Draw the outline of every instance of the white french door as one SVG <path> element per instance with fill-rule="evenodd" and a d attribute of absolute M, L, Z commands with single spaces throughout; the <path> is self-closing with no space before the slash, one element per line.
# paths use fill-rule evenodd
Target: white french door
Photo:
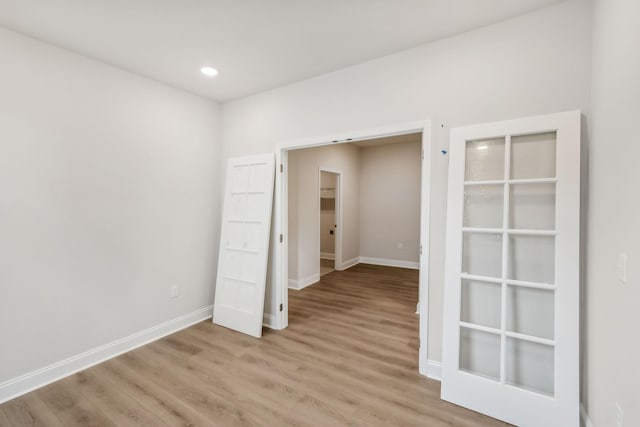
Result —
<path fill-rule="evenodd" d="M 269 240 L 270 232 L 274 181 L 274 153 L 247 157 L 228 159 L 223 212 L 213 318 L 214 323 L 257 337 L 261 337 L 262 329 Z"/>
<path fill-rule="evenodd" d="M 443 350 L 442 398 L 446 400 L 519 426 L 579 426 L 579 246 L 580 194 L 580 112 L 576 111 L 452 129 L 450 141 L 450 151 Z"/>

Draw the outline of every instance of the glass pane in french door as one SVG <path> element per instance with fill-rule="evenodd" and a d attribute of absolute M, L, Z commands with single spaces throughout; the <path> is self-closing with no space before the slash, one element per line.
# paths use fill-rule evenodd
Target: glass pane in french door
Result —
<path fill-rule="evenodd" d="M 552 346 L 509 337 L 506 341 L 506 383 L 515 386 L 543 394 L 552 396 L 554 393 L 554 349 Z"/>
<path fill-rule="evenodd" d="M 507 307 L 506 314 L 507 331 L 518 333 L 541 338 L 550 339 L 554 338 L 555 303 L 554 298 L 554 291 L 547 289 L 539 289 L 523 286 L 508 286 L 506 303 Z"/>
<path fill-rule="evenodd" d="M 494 139 L 488 139 L 472 141 L 467 142 L 466 148 L 465 181 L 484 181 L 503 180 L 504 176 L 505 138 L 498 138 Z"/>
<path fill-rule="evenodd" d="M 484 326 L 495 328 L 500 328 L 501 322 L 501 284 L 474 280 L 463 279 L 461 289 L 461 313 L 460 320 L 464 322 Z"/>
<path fill-rule="evenodd" d="M 473 329 L 462 327 L 460 331 L 460 369 L 464 371 L 497 380 L 500 378 L 500 335 L 485 332 Z"/>
<path fill-rule="evenodd" d="M 553 183 L 534 183 L 510 184 L 510 192 L 509 221 L 511 229 L 537 230 L 555 230 L 556 185 Z"/>
<path fill-rule="evenodd" d="M 537 179 L 552 178 L 556 177 L 556 132 L 545 133 L 517 136 L 511 137 L 511 160 L 510 175 L 512 179 Z"/>
<path fill-rule="evenodd" d="M 556 132 L 547 132 L 539 134 L 467 141 L 465 151 L 465 164 L 460 293 L 460 316 L 459 369 L 506 384 L 548 395 L 554 394 L 555 304 L 556 151 Z"/>
<path fill-rule="evenodd" d="M 504 189 L 504 185 L 499 184 L 497 185 L 470 185 L 465 188 L 464 193 L 464 206 L 465 204 L 463 223 L 463 227 L 488 228 L 502 228 L 503 223 Z"/>
<path fill-rule="evenodd" d="M 502 250 L 503 240 L 501 235 L 495 233 L 463 232 L 462 257 L 462 272 L 467 274 L 497 278 L 501 278 L 502 262 Z"/>
<path fill-rule="evenodd" d="M 553 284 L 555 280 L 555 236 L 529 235 L 511 235 L 508 240 L 508 263 L 508 279 L 546 284 Z"/>

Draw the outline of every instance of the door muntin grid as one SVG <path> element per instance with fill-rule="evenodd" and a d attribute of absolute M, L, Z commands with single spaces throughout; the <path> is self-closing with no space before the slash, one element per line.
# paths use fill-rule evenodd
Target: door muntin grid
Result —
<path fill-rule="evenodd" d="M 524 135 L 509 135 L 488 139 L 466 141 L 460 286 L 461 306 L 459 321 L 459 370 L 482 376 L 491 380 L 550 396 L 554 396 L 555 308 L 555 278 L 556 143 L 557 136 L 555 131 Z"/>

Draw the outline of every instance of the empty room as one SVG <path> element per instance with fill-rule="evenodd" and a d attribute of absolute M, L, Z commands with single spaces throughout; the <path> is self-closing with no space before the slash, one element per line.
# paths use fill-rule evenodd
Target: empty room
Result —
<path fill-rule="evenodd" d="M 0 426 L 438 426 L 631 427 L 640 425 L 638 314 L 640 301 L 640 203 L 633 183 L 640 180 L 640 148 L 632 126 L 640 115 L 640 3 L 632 0 L 411 0 L 366 2 L 103 0 L 0 0 Z"/>

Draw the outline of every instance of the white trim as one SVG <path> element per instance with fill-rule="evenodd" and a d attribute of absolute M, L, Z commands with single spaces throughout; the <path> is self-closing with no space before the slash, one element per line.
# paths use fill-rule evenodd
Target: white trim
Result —
<path fill-rule="evenodd" d="M 208 306 L 197 310 L 120 339 L 23 375 L 0 384 L 0 404 L 90 367 L 176 332 L 212 317 L 213 311 L 213 306 Z"/>
<path fill-rule="evenodd" d="M 281 303 L 283 308 L 274 314 L 276 327 L 273 329 L 285 329 L 288 325 L 288 273 L 289 269 L 288 264 L 288 182 L 288 152 L 277 148 L 276 153 L 276 169 L 280 171 L 276 172 L 274 192 L 275 192 L 273 211 L 273 223 L 272 242 L 278 242 L 279 236 L 282 236 L 282 243 L 276 243 L 277 247 L 274 254 L 274 260 L 275 268 L 272 272 L 272 284 L 275 288 L 275 306 L 278 307 Z"/>
<path fill-rule="evenodd" d="M 580 406 L 580 410 L 581 426 L 586 427 L 594 427 L 594 425 L 591 421 L 588 415 L 588 413 L 583 403 L 581 403 Z"/>
<path fill-rule="evenodd" d="M 441 362 L 433 360 L 428 360 L 427 363 L 427 369 L 426 376 L 431 379 L 439 381 L 441 381 L 441 374 L 442 366 Z"/>
<path fill-rule="evenodd" d="M 404 260 L 386 259 L 382 258 L 364 257 L 359 257 L 360 263 L 376 265 L 394 267 L 412 269 L 419 270 L 420 266 L 419 262 L 408 261 Z"/>
<path fill-rule="evenodd" d="M 360 262 L 360 257 L 355 257 L 351 259 L 344 262 L 340 265 L 336 265 L 336 270 L 341 271 L 345 270 L 352 267 L 356 265 Z"/>
<path fill-rule="evenodd" d="M 322 252 L 320 253 L 320 257 L 321 259 L 330 260 L 335 260 L 335 254 L 333 253 L 327 253 Z"/>
<path fill-rule="evenodd" d="M 419 272 L 419 292 L 418 299 L 420 311 L 419 316 L 419 353 L 418 357 L 419 367 L 419 372 L 423 375 L 427 375 L 428 368 L 426 366 L 428 359 L 429 301 L 429 278 L 430 272 L 429 263 L 430 259 L 429 255 L 430 247 L 430 219 L 431 205 L 430 201 L 431 193 L 431 159 L 432 161 L 431 143 L 433 138 L 431 125 L 431 121 L 426 121 L 423 125 L 421 147 L 421 165 L 420 226 L 420 246 L 419 257 L 420 261 Z"/>
<path fill-rule="evenodd" d="M 276 327 L 275 316 L 272 315 L 264 312 L 263 317 L 263 326 L 272 329 L 277 329 Z"/>
<path fill-rule="evenodd" d="M 289 282 L 288 288 L 295 290 L 300 290 L 305 288 L 320 281 L 320 277 L 319 273 L 315 273 L 310 276 L 297 280 L 293 279 L 289 279 L 288 284 Z"/>
<path fill-rule="evenodd" d="M 326 145 L 331 145 L 337 143 L 347 143 L 394 136 L 404 135 L 421 132 L 426 127 L 430 125 L 430 120 L 425 120 L 396 124 L 370 129 L 315 137 L 286 141 L 277 145 L 277 151 L 286 151 L 296 149 L 316 147 Z"/>

